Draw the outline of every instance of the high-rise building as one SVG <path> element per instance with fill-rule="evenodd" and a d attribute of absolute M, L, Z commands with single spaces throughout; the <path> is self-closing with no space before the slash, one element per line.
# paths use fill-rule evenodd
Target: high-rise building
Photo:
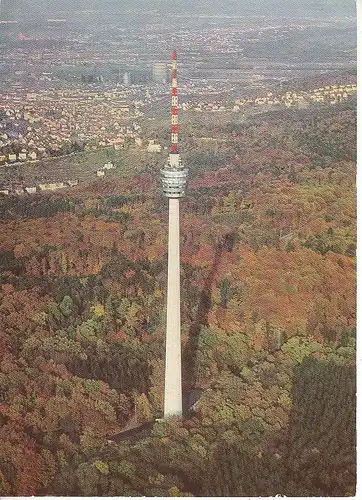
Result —
<path fill-rule="evenodd" d="M 131 76 L 130 72 L 125 72 L 123 75 L 123 84 L 127 86 L 131 84 Z"/>
<path fill-rule="evenodd" d="M 180 307 L 180 235 L 179 212 L 179 199 L 184 196 L 188 172 L 181 159 L 178 148 L 178 106 L 177 83 L 177 65 L 176 52 L 173 50 L 172 57 L 171 113 L 171 149 L 167 163 L 161 171 L 163 189 L 163 193 L 168 199 L 169 210 L 168 243 L 168 269 L 167 302 L 166 341 L 165 374 L 164 413 L 165 418 L 174 415 L 182 415 L 182 391 L 181 368 L 181 330 Z"/>
<path fill-rule="evenodd" d="M 166 63 L 158 62 L 153 64 L 153 81 L 159 83 L 166 83 L 167 81 L 167 67 Z"/>

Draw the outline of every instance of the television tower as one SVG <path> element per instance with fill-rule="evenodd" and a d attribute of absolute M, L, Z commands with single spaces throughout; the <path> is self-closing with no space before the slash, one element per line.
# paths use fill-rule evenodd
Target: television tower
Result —
<path fill-rule="evenodd" d="M 182 416 L 182 391 L 181 368 L 181 331 L 180 308 L 180 235 L 179 212 L 179 198 L 184 197 L 188 170 L 183 164 L 179 154 L 178 145 L 178 106 L 177 83 L 177 59 L 176 52 L 172 51 L 171 93 L 171 150 L 166 164 L 161 170 L 163 193 L 168 199 L 169 211 L 168 246 L 168 269 L 167 302 L 166 341 L 165 376 L 164 411 L 164 418 L 174 415 Z"/>

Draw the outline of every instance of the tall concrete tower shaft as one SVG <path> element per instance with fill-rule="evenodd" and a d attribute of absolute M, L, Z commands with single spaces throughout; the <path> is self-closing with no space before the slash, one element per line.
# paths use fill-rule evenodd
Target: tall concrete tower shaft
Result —
<path fill-rule="evenodd" d="M 165 373 L 164 417 L 175 415 L 182 415 L 182 392 L 181 369 L 181 342 L 180 299 L 180 254 L 179 221 L 179 199 L 175 198 L 169 198 L 169 224 L 168 247 L 168 273 L 167 296 L 166 346 Z"/>
<path fill-rule="evenodd" d="M 184 197 L 188 171 L 183 164 L 178 151 L 178 107 L 177 84 L 177 68 L 176 51 L 172 55 L 171 117 L 171 149 L 167 163 L 161 171 L 163 190 L 164 194 L 169 200 L 168 267 L 167 302 L 166 341 L 165 374 L 164 417 L 175 415 L 182 416 L 182 391 L 181 368 L 181 331 L 180 308 L 180 234 L 179 211 L 179 198 Z"/>

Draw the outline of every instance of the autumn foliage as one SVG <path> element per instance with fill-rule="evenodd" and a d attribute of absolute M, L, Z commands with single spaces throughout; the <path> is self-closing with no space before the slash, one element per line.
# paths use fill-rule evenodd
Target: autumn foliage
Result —
<path fill-rule="evenodd" d="M 161 416 L 162 410 L 166 275 L 167 269 L 167 202 L 161 198 L 157 167 L 151 165 L 141 174 L 123 179 L 81 185 L 64 195 L 52 194 L 0 199 L 0 215 L 0 491 L 1 495 L 176 496 L 266 496 L 279 494 L 299 496 L 353 496 L 355 485 L 355 232 L 355 111 L 347 104 L 334 109 L 263 115 L 243 124 L 214 125 L 212 133 L 227 141 L 209 151 L 184 131 L 185 160 L 192 171 L 188 195 L 182 202 L 182 331 L 185 392 L 197 388 L 203 393 L 185 419 L 156 422 L 147 438 L 108 445 L 106 439 L 132 424 Z"/>

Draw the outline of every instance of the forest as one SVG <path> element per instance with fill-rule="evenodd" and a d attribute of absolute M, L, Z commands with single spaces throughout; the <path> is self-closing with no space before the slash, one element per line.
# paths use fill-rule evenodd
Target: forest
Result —
<path fill-rule="evenodd" d="M 122 177 L 117 173 L 58 193 L 0 198 L 0 495 L 159 496 L 354 496 L 356 483 L 355 360 L 356 224 L 356 102 L 336 106 L 271 112 L 242 121 L 187 122 L 182 130 L 183 159 L 190 169 L 188 192 L 181 204 L 181 295 L 184 394 L 198 392 L 198 400 L 191 406 L 185 402 L 184 417 L 157 421 L 162 416 L 167 266 L 167 201 L 162 196 L 158 161 L 150 162 L 143 171 Z M 125 439 L 111 439 L 129 425 L 153 422 L 145 431 Z M 200 141 L 199 137 L 212 137 L 213 141 Z"/>

